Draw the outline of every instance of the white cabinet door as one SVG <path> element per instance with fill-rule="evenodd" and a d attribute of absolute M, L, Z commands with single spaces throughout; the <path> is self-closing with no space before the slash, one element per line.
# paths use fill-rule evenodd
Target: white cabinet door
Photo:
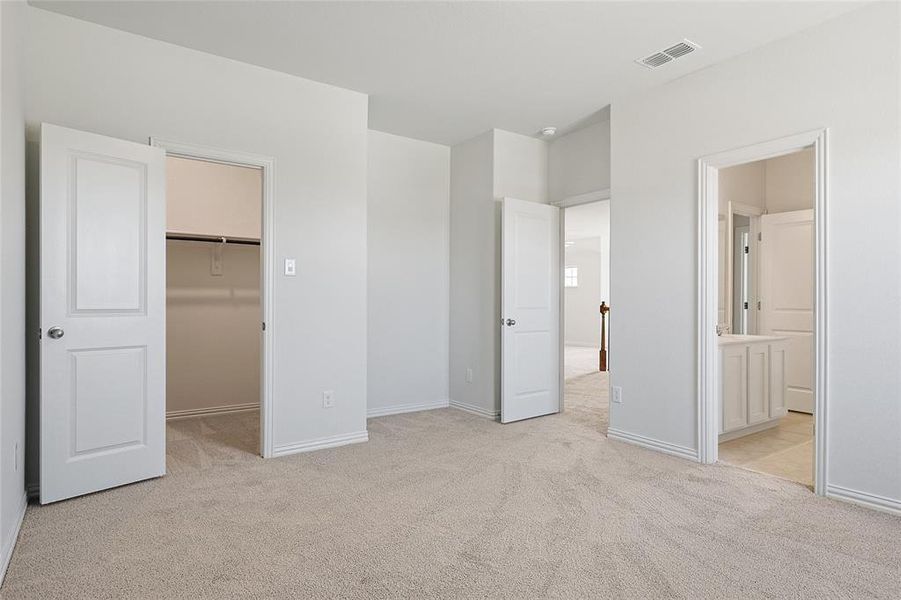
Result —
<path fill-rule="evenodd" d="M 760 334 L 788 337 L 785 367 L 787 409 L 812 413 L 814 408 L 813 381 L 814 367 L 814 210 L 803 210 L 762 216 L 761 221 L 760 322 Z"/>
<path fill-rule="evenodd" d="M 786 347 L 782 342 L 770 344 L 770 417 L 773 418 L 784 416 L 787 412 L 785 401 L 785 381 Z"/>
<path fill-rule="evenodd" d="M 504 423 L 557 412 L 560 408 L 559 324 L 560 320 L 560 264 L 559 209 L 553 206 L 505 198 L 503 205 L 502 236 L 502 304 L 501 419 Z"/>
<path fill-rule="evenodd" d="M 769 345 L 763 342 L 762 344 L 753 344 L 747 347 L 748 359 L 748 424 L 755 424 L 767 420 L 769 416 L 769 359 L 768 355 Z"/>
<path fill-rule="evenodd" d="M 722 433 L 728 432 L 748 425 L 747 402 L 747 356 L 746 347 L 741 345 L 729 345 L 721 347 L 721 379 Z"/>
<path fill-rule="evenodd" d="M 162 149 L 44 124 L 41 131 L 40 284 L 42 339 L 40 353 L 40 502 L 44 504 L 165 474 L 165 163 Z"/>

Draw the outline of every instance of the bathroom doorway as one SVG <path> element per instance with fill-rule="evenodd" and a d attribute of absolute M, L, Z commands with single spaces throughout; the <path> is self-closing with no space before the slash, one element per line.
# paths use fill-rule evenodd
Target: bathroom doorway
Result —
<path fill-rule="evenodd" d="M 825 389 L 823 382 L 825 351 L 825 264 L 823 260 L 825 191 L 824 172 L 825 132 L 816 132 L 709 157 L 701 161 L 701 282 L 699 334 L 701 385 L 699 446 L 703 462 L 722 462 L 800 483 L 825 494 Z"/>

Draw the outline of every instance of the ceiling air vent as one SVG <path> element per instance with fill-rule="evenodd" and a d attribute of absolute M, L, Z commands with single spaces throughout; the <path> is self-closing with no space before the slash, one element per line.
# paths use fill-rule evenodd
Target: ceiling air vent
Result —
<path fill-rule="evenodd" d="M 667 63 L 691 53 L 700 48 L 698 45 L 686 39 L 665 49 L 640 59 L 636 60 L 636 62 L 648 68 L 657 68 Z"/>

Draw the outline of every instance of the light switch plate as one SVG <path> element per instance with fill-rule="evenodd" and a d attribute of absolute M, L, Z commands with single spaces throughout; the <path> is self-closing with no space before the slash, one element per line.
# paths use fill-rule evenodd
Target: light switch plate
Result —
<path fill-rule="evenodd" d="M 322 402 L 323 408 L 330 408 L 334 406 L 334 391 L 330 390 L 326 390 L 328 391 L 323 391 L 322 396 Z"/>
<path fill-rule="evenodd" d="M 296 260 L 292 258 L 285 259 L 284 274 L 287 276 L 296 276 Z"/>
<path fill-rule="evenodd" d="M 612 386 L 612 401 L 615 403 L 622 404 L 622 386 Z"/>

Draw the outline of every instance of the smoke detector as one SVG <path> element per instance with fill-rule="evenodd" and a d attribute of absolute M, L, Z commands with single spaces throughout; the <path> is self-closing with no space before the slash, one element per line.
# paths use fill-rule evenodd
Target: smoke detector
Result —
<path fill-rule="evenodd" d="M 541 135 L 545 137 L 551 137 L 555 135 L 557 131 L 557 128 L 552 126 L 548 126 L 550 127 L 545 127 L 540 130 Z"/>
<path fill-rule="evenodd" d="M 691 53 L 702 48 L 699 45 L 687 39 L 683 40 L 667 48 L 636 60 L 635 62 L 651 69 L 657 68 Z"/>

